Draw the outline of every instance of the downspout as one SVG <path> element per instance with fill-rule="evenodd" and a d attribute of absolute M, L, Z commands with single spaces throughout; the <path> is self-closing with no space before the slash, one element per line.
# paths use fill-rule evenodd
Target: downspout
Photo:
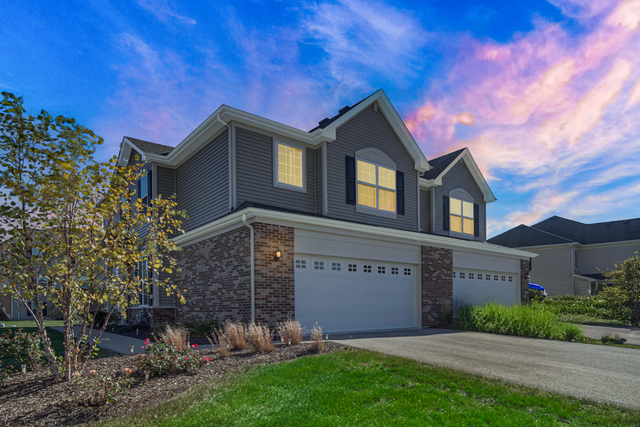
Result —
<path fill-rule="evenodd" d="M 251 261 L 250 259 L 251 269 L 250 279 L 251 283 L 251 322 L 254 323 L 255 321 L 255 271 L 255 263 L 254 248 L 255 232 L 253 226 L 248 223 L 247 220 L 246 214 L 243 214 L 242 221 L 245 226 L 249 227 L 250 231 L 250 253 Z"/>

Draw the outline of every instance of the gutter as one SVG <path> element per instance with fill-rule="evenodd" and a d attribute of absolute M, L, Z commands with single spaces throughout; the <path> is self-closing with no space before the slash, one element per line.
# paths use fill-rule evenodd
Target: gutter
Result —
<path fill-rule="evenodd" d="M 255 266 L 254 245 L 255 235 L 255 231 L 252 225 L 247 222 L 247 215 L 243 213 L 242 218 L 242 223 L 250 229 L 250 258 L 251 268 L 250 278 L 251 286 L 251 322 L 255 323 Z"/>

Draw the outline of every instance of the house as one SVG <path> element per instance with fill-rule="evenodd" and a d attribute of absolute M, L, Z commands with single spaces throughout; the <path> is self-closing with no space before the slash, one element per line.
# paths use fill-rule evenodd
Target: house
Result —
<path fill-rule="evenodd" d="M 625 220 L 586 224 L 557 216 L 554 216 L 532 226 L 520 225 L 488 240 L 492 243 L 525 250 L 538 254 L 537 258 L 532 261 L 531 280 L 545 288 L 549 295 L 590 295 L 600 290 L 606 281 L 602 273 L 614 269 L 614 263 L 626 260 L 640 250 L 640 218 Z"/>
<path fill-rule="evenodd" d="M 190 216 L 182 225 L 186 233 L 173 238 L 182 249 L 176 256 L 181 272 L 173 278 L 180 289 L 186 289 L 186 305 L 179 305 L 157 287 L 139 299 L 141 306 L 129 308 L 129 319 L 144 309 L 150 312 L 154 323 L 202 319 L 255 321 L 271 324 L 293 317 L 309 329 L 317 322 L 328 332 L 399 329 L 434 325 L 444 311 L 463 303 L 479 304 L 491 298 L 507 304 L 520 302 L 527 289 L 529 259 L 532 253 L 486 243 L 486 204 L 496 200 L 467 148 L 428 162 L 382 89 L 354 105 L 342 108 L 336 116 L 322 120 L 317 127 L 308 132 L 223 105 L 175 147 L 124 137 L 119 155 L 120 166 L 141 158 L 148 172 L 139 197 L 176 194 L 178 206 Z"/>

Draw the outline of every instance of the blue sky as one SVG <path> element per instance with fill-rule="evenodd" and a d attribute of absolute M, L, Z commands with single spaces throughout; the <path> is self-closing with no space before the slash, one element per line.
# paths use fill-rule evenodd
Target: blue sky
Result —
<path fill-rule="evenodd" d="M 98 154 L 102 160 L 116 154 L 123 134 L 175 146 L 222 103 L 304 129 L 383 87 L 428 158 L 468 146 L 499 200 L 488 207 L 490 236 L 520 223 L 532 224 L 554 214 L 588 222 L 640 217 L 640 55 L 640 0 L 614 1 L 502 1 L 470 2 L 294 1 L 190 2 L 174 0 L 99 1 L 1 1 L 0 89 L 23 96 L 29 112 L 42 110 L 73 117 L 106 139 Z"/>

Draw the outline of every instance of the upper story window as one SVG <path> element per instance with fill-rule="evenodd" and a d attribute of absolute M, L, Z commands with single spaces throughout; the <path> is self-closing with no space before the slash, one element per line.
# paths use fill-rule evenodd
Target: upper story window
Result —
<path fill-rule="evenodd" d="M 149 171 L 145 171 L 138 182 L 138 198 L 140 198 L 145 205 L 149 206 L 152 198 L 152 173 L 149 169 Z"/>
<path fill-rule="evenodd" d="M 380 166 L 361 160 L 357 160 L 358 199 L 358 205 L 379 209 L 385 211 L 392 212 L 396 212 L 396 174 L 395 170 Z"/>
<path fill-rule="evenodd" d="M 479 216 L 480 208 L 478 204 L 474 204 L 474 199 L 468 192 L 460 188 L 458 188 L 450 191 L 448 195 L 443 195 L 444 213 L 444 230 L 457 237 L 472 239 L 480 236 L 480 231 Z"/>
<path fill-rule="evenodd" d="M 474 210 L 473 203 L 471 203 L 451 197 L 450 200 L 450 217 L 451 231 L 472 235 L 474 234 Z"/>
<path fill-rule="evenodd" d="M 306 192 L 305 171 L 305 164 L 304 159 L 305 151 L 304 147 L 297 147 L 293 145 L 287 144 L 274 140 L 274 186 Z"/>
<path fill-rule="evenodd" d="M 381 216 L 395 219 L 397 214 L 404 215 L 404 175 L 396 170 L 396 164 L 380 150 L 373 148 L 365 148 L 355 152 L 355 158 L 347 156 L 347 167 L 346 171 L 347 183 L 347 204 L 354 204 L 357 212 Z"/>

